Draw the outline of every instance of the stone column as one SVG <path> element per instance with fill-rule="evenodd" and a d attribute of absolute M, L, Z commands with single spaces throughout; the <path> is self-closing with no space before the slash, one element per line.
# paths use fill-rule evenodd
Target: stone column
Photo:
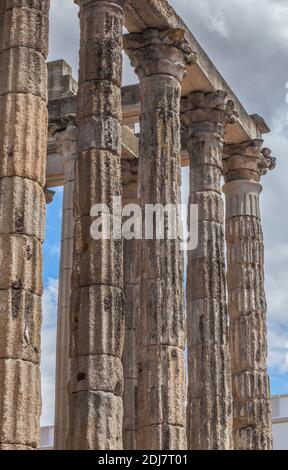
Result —
<path fill-rule="evenodd" d="M 165 217 L 164 240 L 140 240 L 140 311 L 137 329 L 138 397 L 138 428 L 137 445 L 139 449 L 164 450 L 186 448 L 186 419 L 185 410 L 186 388 L 184 356 L 185 340 L 185 326 L 183 280 L 183 261 L 179 238 L 180 224 L 179 219 L 175 213 L 176 239 L 168 241 L 168 225 Z M 144 215 L 146 204 L 170 204 L 177 208 L 180 201 L 181 169 L 180 156 L 180 121 L 179 117 L 182 79 L 185 71 L 185 62 L 193 57 L 184 38 L 184 30 L 176 29 L 161 31 L 153 29 L 139 34 L 130 34 L 125 37 L 125 48 L 132 61 L 140 80 L 141 110 L 141 125 L 138 190 L 139 201 Z"/>
<path fill-rule="evenodd" d="M 264 248 L 259 203 L 259 196 L 262 190 L 260 183 L 260 176 L 275 166 L 275 159 L 271 158 L 269 149 L 264 149 L 261 154 L 262 140 L 254 140 L 235 145 L 229 145 L 225 147 L 225 155 L 224 166 L 226 183 L 223 189 L 226 197 L 226 229 L 228 272 L 227 276 L 229 301 L 228 308 L 230 319 L 230 344 L 232 363 L 233 398 L 234 408 L 234 445 L 236 450 L 264 450 L 271 449 L 272 443 L 269 379 L 267 373 L 267 349 L 266 304 L 264 285 Z"/>
<path fill-rule="evenodd" d="M 54 446 L 56 450 L 65 450 L 67 447 L 68 427 L 69 416 L 68 409 L 68 386 L 70 371 L 69 346 L 70 336 L 70 305 L 73 250 L 74 226 L 73 207 L 73 203 L 75 172 L 75 165 L 77 153 L 77 135 L 78 133 L 75 121 L 72 116 L 67 118 L 66 129 L 56 133 L 55 135 L 58 153 L 63 157 L 64 175 L 63 206 L 62 213 L 62 230 L 59 285 L 57 329 L 56 366 L 55 407 L 55 433 Z"/>
<path fill-rule="evenodd" d="M 221 177 L 225 127 L 227 123 L 235 121 L 234 104 L 228 100 L 226 93 L 220 91 L 206 94 L 199 92 L 192 93 L 182 101 L 183 123 L 187 128 L 187 142 L 190 159 L 190 189 L 189 204 L 198 205 L 198 247 L 188 252 L 187 293 L 188 376 L 188 406 L 187 410 L 188 448 L 192 450 L 216 450 L 232 449 L 232 396 L 226 294 L 225 263 L 224 246 L 225 242 L 224 229 L 224 205 L 221 193 Z"/>
<path fill-rule="evenodd" d="M 22 2 L 11 0 L 0 2 L 0 166 L 0 333 L 0 450 L 30 450 L 38 448 L 40 433 L 41 398 L 40 385 L 40 351 L 42 272 L 42 244 L 44 237 L 45 211 L 45 198 L 44 194 L 47 141 L 47 73 L 45 61 L 48 51 L 48 30 L 49 0 Z"/>
<path fill-rule="evenodd" d="M 123 424 L 123 445 L 125 450 L 137 450 L 137 385 L 138 379 L 136 349 L 136 327 L 139 315 L 139 309 L 140 305 L 139 298 L 139 268 L 138 264 L 139 258 L 139 240 L 135 239 L 130 240 L 124 239 L 124 283 L 125 305 L 125 340 L 122 360 L 124 373 L 124 386 L 123 405 L 124 409 Z M 137 204 L 138 159 L 132 160 L 122 160 L 122 186 L 123 190 L 122 195 L 123 207 L 132 204 Z"/>
<path fill-rule="evenodd" d="M 69 391 L 70 410 L 69 425 L 69 449 L 122 450 L 123 392 L 123 370 L 121 361 L 124 337 L 123 264 L 123 246 L 122 239 L 98 240 L 93 239 L 90 232 L 93 220 L 90 216 L 92 207 L 97 204 L 106 204 L 111 214 L 114 197 L 119 197 L 121 210 L 121 116 L 122 46 L 123 12 L 121 1 L 79 0 L 80 10 L 81 37 L 78 106 L 78 153 L 75 180 L 74 215 L 75 222 L 71 309 L 70 314 L 70 349 L 71 367 Z"/>

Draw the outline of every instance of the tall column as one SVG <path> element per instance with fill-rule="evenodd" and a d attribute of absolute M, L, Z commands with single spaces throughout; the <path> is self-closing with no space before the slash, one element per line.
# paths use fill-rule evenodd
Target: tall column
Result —
<path fill-rule="evenodd" d="M 234 443 L 235 449 L 246 450 L 260 450 L 271 449 L 272 443 L 269 379 L 267 373 L 267 349 L 266 304 L 264 285 L 264 248 L 259 203 L 259 196 L 261 192 L 260 177 L 275 166 L 275 159 L 271 158 L 269 149 L 264 149 L 261 154 L 262 140 L 255 140 L 236 145 L 229 145 L 225 147 L 225 185 L 223 189 L 226 197 L 226 229 L 228 272 L 227 276 L 229 301 L 228 308 L 230 319 L 230 344 L 232 363 L 233 398 L 234 408 Z"/>
<path fill-rule="evenodd" d="M 40 351 L 42 272 L 42 244 L 44 237 L 45 211 L 45 198 L 44 194 L 47 140 L 47 74 L 45 62 L 48 50 L 48 30 L 49 0 L 22 2 L 11 0 L 0 2 L 0 166 L 0 353 L 0 450 L 30 450 L 38 448 L 40 431 L 41 396 L 40 387 Z"/>
<path fill-rule="evenodd" d="M 75 172 L 75 167 L 77 152 L 77 136 L 78 132 L 74 118 L 71 116 L 66 119 L 66 129 L 56 133 L 55 135 L 58 153 L 63 157 L 64 175 L 63 206 L 62 213 L 62 230 L 59 285 L 57 327 L 56 366 L 55 405 L 55 434 L 54 445 L 56 450 L 65 450 L 67 447 L 68 427 L 69 416 L 68 408 L 68 386 L 70 371 L 69 346 L 70 336 L 70 305 L 73 250 L 74 226 L 73 203 Z"/>
<path fill-rule="evenodd" d="M 183 123 L 187 128 L 187 138 L 190 161 L 190 187 L 189 204 L 198 205 L 198 245 L 196 249 L 188 252 L 187 293 L 188 376 L 188 406 L 187 410 L 188 432 L 188 448 L 192 450 L 216 450 L 232 449 L 232 395 L 228 329 L 227 305 L 226 301 L 224 214 L 221 190 L 222 158 L 226 123 L 235 121 L 234 103 L 228 100 L 226 93 L 219 91 L 206 94 L 199 92 L 192 93 L 182 101 Z"/>
<path fill-rule="evenodd" d="M 78 106 L 78 153 L 75 180 L 74 217 L 75 221 L 71 308 L 70 312 L 70 350 L 71 366 L 69 390 L 69 449 L 93 449 L 97 450 L 122 449 L 123 387 L 123 370 L 121 361 L 124 337 L 123 264 L 123 255 L 122 240 L 96 240 L 91 237 L 90 231 L 93 220 L 90 216 L 91 208 L 97 204 L 106 204 L 112 212 L 114 196 L 121 198 L 121 116 L 122 46 L 123 12 L 121 1 L 79 0 L 80 10 L 81 36 Z"/>
<path fill-rule="evenodd" d="M 186 388 L 184 356 L 185 340 L 185 327 L 183 277 L 183 261 L 178 235 L 176 240 L 168 240 L 168 226 L 166 217 L 164 236 L 164 240 L 140 240 L 140 312 L 137 327 L 138 401 L 138 426 L 137 445 L 139 449 L 157 449 L 162 450 L 186 448 L 186 417 L 185 410 Z M 161 31 L 153 29 L 139 34 L 130 34 L 125 37 L 124 46 L 134 65 L 140 80 L 141 110 L 141 125 L 138 190 L 139 202 L 144 215 L 146 204 L 170 204 L 177 208 L 180 203 L 181 170 L 180 153 L 180 111 L 181 83 L 185 70 L 185 63 L 193 57 L 184 37 L 184 30 L 176 29 Z M 180 226 L 179 217 L 175 217 L 175 225 L 179 236 Z"/>
<path fill-rule="evenodd" d="M 130 240 L 124 239 L 124 283 L 125 305 L 125 340 L 123 354 L 124 387 L 123 404 L 124 409 L 123 424 L 123 445 L 125 450 L 137 450 L 137 386 L 138 378 L 136 348 L 136 327 L 139 316 L 139 309 L 140 305 L 139 298 L 139 268 L 138 264 L 139 258 L 139 240 L 135 239 Z M 132 204 L 137 204 L 138 159 L 133 160 L 122 160 L 122 185 L 123 191 L 122 195 L 123 207 Z"/>

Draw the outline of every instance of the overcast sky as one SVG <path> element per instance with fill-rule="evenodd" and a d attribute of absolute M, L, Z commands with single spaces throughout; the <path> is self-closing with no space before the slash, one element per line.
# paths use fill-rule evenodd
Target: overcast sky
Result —
<path fill-rule="evenodd" d="M 288 0 L 170 0 L 171 4 L 182 17 L 190 29 L 245 107 L 248 113 L 261 115 L 269 124 L 272 130 L 270 136 L 265 136 L 265 146 L 270 147 L 278 161 L 277 169 L 263 179 L 262 214 L 266 246 L 266 286 L 268 305 L 269 345 L 269 369 L 273 393 L 288 393 L 288 284 L 287 280 L 288 252 L 288 187 L 288 102 L 286 85 L 288 81 Z M 61 206 L 61 191 L 58 191 L 55 203 L 48 209 L 47 239 L 45 247 L 46 264 L 45 275 L 43 354 L 42 366 L 43 378 L 43 424 L 53 424 L 53 402 L 55 350 L 55 334 Z M 77 12 L 79 8 L 73 4 L 73 0 L 51 0 L 50 47 L 49 61 L 62 58 L 72 65 L 76 78 L 78 67 L 79 31 Z M 124 84 L 136 83 L 137 80 L 126 59 L 124 70 Z M 187 190 L 185 177 L 183 188 Z"/>

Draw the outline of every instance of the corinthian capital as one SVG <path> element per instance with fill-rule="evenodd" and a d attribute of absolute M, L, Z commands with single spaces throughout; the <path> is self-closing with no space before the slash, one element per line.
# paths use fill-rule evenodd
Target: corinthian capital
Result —
<path fill-rule="evenodd" d="M 270 171 L 273 170 L 276 166 L 276 158 L 271 156 L 272 152 L 269 148 L 263 148 L 262 153 L 263 157 L 264 157 L 259 163 L 259 170 L 261 175 L 263 176 L 267 174 L 269 170 Z"/>
<path fill-rule="evenodd" d="M 196 55 L 189 46 L 185 38 L 185 31 L 180 28 L 175 28 L 162 31 L 155 29 L 148 29 L 141 33 L 131 33 L 124 36 L 124 48 L 129 57 L 134 68 L 140 79 L 149 76 L 157 74 L 165 74 L 173 76 L 181 82 L 184 75 L 186 65 L 195 63 Z"/>
<path fill-rule="evenodd" d="M 227 124 L 232 124 L 237 121 L 238 115 L 235 109 L 235 105 L 234 101 L 228 98 L 228 93 L 224 91 L 218 90 L 218 91 L 209 93 L 197 92 L 192 92 L 182 100 L 181 115 L 184 126 L 188 127 L 192 126 L 196 130 L 205 132 L 210 130 L 214 132 L 214 126 L 210 124 L 220 125 L 224 130 Z"/>
<path fill-rule="evenodd" d="M 262 175 L 266 175 L 268 171 L 274 169 L 276 165 L 276 158 L 271 156 L 271 150 L 267 148 L 262 149 L 263 141 L 264 140 L 258 139 L 243 142 L 238 144 L 226 145 L 224 151 L 224 158 L 223 163 L 226 182 L 240 179 L 245 180 L 260 181 Z"/>

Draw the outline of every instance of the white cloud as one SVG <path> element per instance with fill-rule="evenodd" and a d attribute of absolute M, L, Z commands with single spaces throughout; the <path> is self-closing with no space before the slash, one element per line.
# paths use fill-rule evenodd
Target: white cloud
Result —
<path fill-rule="evenodd" d="M 53 424 L 54 420 L 55 390 L 55 375 L 56 353 L 56 330 L 57 312 L 58 290 L 58 280 L 54 279 L 49 279 L 47 288 L 44 290 L 43 301 L 43 317 L 42 340 L 41 366 L 42 398 L 42 410 L 41 425 L 44 426 Z"/>

